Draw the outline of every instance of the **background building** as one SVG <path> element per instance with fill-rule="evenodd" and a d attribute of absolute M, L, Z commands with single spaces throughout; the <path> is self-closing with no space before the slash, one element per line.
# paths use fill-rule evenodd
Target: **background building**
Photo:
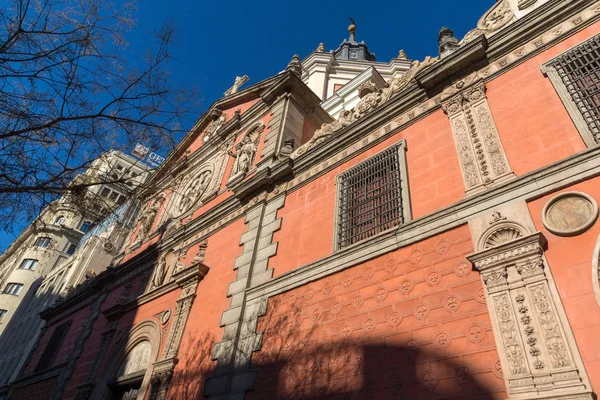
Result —
<path fill-rule="evenodd" d="M 597 200 L 600 196 L 600 101 L 597 88 L 600 65 L 600 2 L 577 0 L 500 0 L 482 16 L 475 28 L 459 41 L 447 27 L 439 31 L 439 55 L 410 63 L 402 58 L 380 65 L 350 27 L 351 37 L 330 54 L 319 49 L 302 61 L 296 55 L 282 73 L 243 89 L 243 77 L 212 106 L 148 180 L 137 225 L 115 265 L 72 290 L 66 298 L 41 312 L 46 324 L 19 377 L 5 391 L 13 399 L 187 398 L 238 399 L 365 398 L 592 399 L 600 386 L 600 289 L 599 285 L 600 229 Z M 345 75 L 312 69 L 321 57 Z"/>
<path fill-rule="evenodd" d="M 86 201 L 94 207 L 81 207 L 80 199 L 68 194 L 46 207 L 40 215 L 1 256 L 0 295 L 0 385 L 5 385 L 16 377 L 39 333 L 43 322 L 39 317 L 39 312 L 54 301 L 60 293 L 65 294 L 68 290 L 104 270 L 111 262 L 120 249 L 137 214 L 135 202 L 125 200 L 133 188 L 140 185 L 147 176 L 148 168 L 133 158 L 122 153 L 114 151 L 102 155 L 86 172 L 76 178 L 75 182 L 114 182 L 90 187 Z M 100 224 L 98 220 L 109 214 Z"/>

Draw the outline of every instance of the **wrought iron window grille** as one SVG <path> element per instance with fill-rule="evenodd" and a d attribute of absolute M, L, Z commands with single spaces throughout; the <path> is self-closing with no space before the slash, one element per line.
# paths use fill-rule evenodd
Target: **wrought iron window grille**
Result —
<path fill-rule="evenodd" d="M 407 187 L 404 154 L 405 148 L 403 141 L 384 150 L 337 176 L 338 193 L 337 238 L 336 242 L 338 250 L 349 246 L 406 222 L 406 212 L 409 207 L 406 191 Z"/>

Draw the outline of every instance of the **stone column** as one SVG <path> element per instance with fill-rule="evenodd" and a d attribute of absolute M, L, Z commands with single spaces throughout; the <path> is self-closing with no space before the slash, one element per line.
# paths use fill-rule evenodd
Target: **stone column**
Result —
<path fill-rule="evenodd" d="M 464 88 L 461 82 L 455 85 L 460 91 L 443 101 L 442 106 L 450 119 L 465 185 L 466 194 L 476 193 L 497 182 L 514 176 L 509 165 L 492 116 L 487 101 L 485 84 L 482 80 Z"/>
<path fill-rule="evenodd" d="M 551 274 L 544 256 L 545 237 L 539 232 L 526 235 L 507 226 L 500 226 L 488 236 L 486 244 L 481 251 L 467 257 L 481 274 L 484 283 L 487 302 L 508 393 L 511 399 L 592 399 L 592 390 Z"/>

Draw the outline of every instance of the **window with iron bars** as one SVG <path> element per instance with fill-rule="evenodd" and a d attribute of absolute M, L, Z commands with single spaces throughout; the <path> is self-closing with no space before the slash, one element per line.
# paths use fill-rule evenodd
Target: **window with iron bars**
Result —
<path fill-rule="evenodd" d="M 594 146 L 600 143 L 600 35 L 597 35 L 558 56 L 545 64 L 542 68 L 553 84 L 565 106 L 587 145 Z"/>
<path fill-rule="evenodd" d="M 404 141 L 386 149 L 346 171 L 337 177 L 338 197 L 337 234 L 336 241 L 338 250 L 344 248 L 404 223 L 410 220 L 410 206 L 408 196 L 408 184 L 407 180 Z"/>

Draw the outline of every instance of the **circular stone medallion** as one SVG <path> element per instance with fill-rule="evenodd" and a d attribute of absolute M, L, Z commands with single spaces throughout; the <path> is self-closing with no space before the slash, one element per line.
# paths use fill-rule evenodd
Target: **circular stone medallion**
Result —
<path fill-rule="evenodd" d="M 577 192 L 566 192 L 553 197 L 544 207 L 542 211 L 542 220 L 545 227 L 551 232 L 559 236 L 573 236 L 582 233 L 591 227 L 595 222 L 598 216 L 598 205 L 595 199 L 585 193 Z"/>

